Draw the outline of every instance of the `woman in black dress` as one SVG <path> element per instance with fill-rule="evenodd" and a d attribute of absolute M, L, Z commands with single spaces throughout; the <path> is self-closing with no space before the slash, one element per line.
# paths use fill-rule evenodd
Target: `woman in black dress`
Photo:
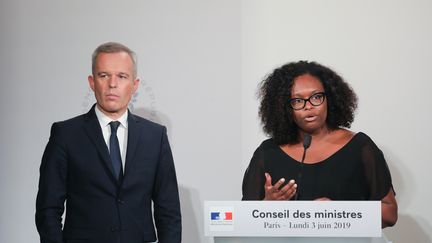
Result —
<path fill-rule="evenodd" d="M 245 173 L 243 181 L 243 200 L 382 200 L 382 227 L 393 226 L 397 220 L 397 204 L 394 193 L 390 173 L 382 152 L 365 133 L 354 133 L 344 128 L 349 128 L 354 118 L 354 112 L 357 106 L 357 99 L 355 94 L 348 84 L 336 73 L 330 69 L 314 62 L 301 61 L 287 64 L 277 69 L 262 82 L 259 93 L 261 100 L 259 113 L 263 124 L 263 129 L 271 138 L 265 141 L 257 148 Z M 312 141 L 304 159 L 304 163 L 301 163 L 304 150 L 303 140 L 306 134 L 311 135 Z"/>

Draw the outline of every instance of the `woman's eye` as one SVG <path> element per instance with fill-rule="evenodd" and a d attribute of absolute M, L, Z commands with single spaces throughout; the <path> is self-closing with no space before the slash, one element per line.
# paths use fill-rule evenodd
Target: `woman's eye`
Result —
<path fill-rule="evenodd" d="M 323 95 L 321 94 L 318 94 L 314 95 L 310 98 L 313 99 L 318 100 L 322 99 Z"/>

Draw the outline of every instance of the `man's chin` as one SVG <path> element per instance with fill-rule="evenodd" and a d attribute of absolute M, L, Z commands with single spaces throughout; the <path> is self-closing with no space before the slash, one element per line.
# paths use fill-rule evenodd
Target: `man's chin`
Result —
<path fill-rule="evenodd" d="M 121 112 L 122 109 L 120 107 L 116 106 L 108 105 L 109 106 L 105 105 L 98 105 L 101 110 L 106 113 L 115 114 Z"/>

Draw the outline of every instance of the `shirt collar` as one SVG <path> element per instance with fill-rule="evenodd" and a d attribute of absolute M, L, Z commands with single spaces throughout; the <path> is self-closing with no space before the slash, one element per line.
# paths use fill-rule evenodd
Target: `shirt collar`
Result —
<path fill-rule="evenodd" d="M 108 126 L 111 121 L 115 121 L 111 118 L 105 115 L 96 104 L 95 108 L 95 112 L 98 120 L 102 127 L 104 127 Z M 127 128 L 127 122 L 128 112 L 127 110 L 124 114 L 119 117 L 116 121 L 118 121 L 119 121 L 121 125 L 125 128 Z"/>

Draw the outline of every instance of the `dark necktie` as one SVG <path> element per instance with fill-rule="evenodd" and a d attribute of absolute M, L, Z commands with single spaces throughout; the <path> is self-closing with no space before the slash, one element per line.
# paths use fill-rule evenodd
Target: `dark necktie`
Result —
<path fill-rule="evenodd" d="M 122 171 L 122 166 L 120 150 L 119 146 L 119 142 L 117 136 L 117 130 L 120 124 L 121 123 L 117 121 L 113 121 L 109 123 L 111 128 L 110 145 L 110 155 L 113 168 L 114 175 L 117 180 L 118 180 L 120 175 Z"/>

